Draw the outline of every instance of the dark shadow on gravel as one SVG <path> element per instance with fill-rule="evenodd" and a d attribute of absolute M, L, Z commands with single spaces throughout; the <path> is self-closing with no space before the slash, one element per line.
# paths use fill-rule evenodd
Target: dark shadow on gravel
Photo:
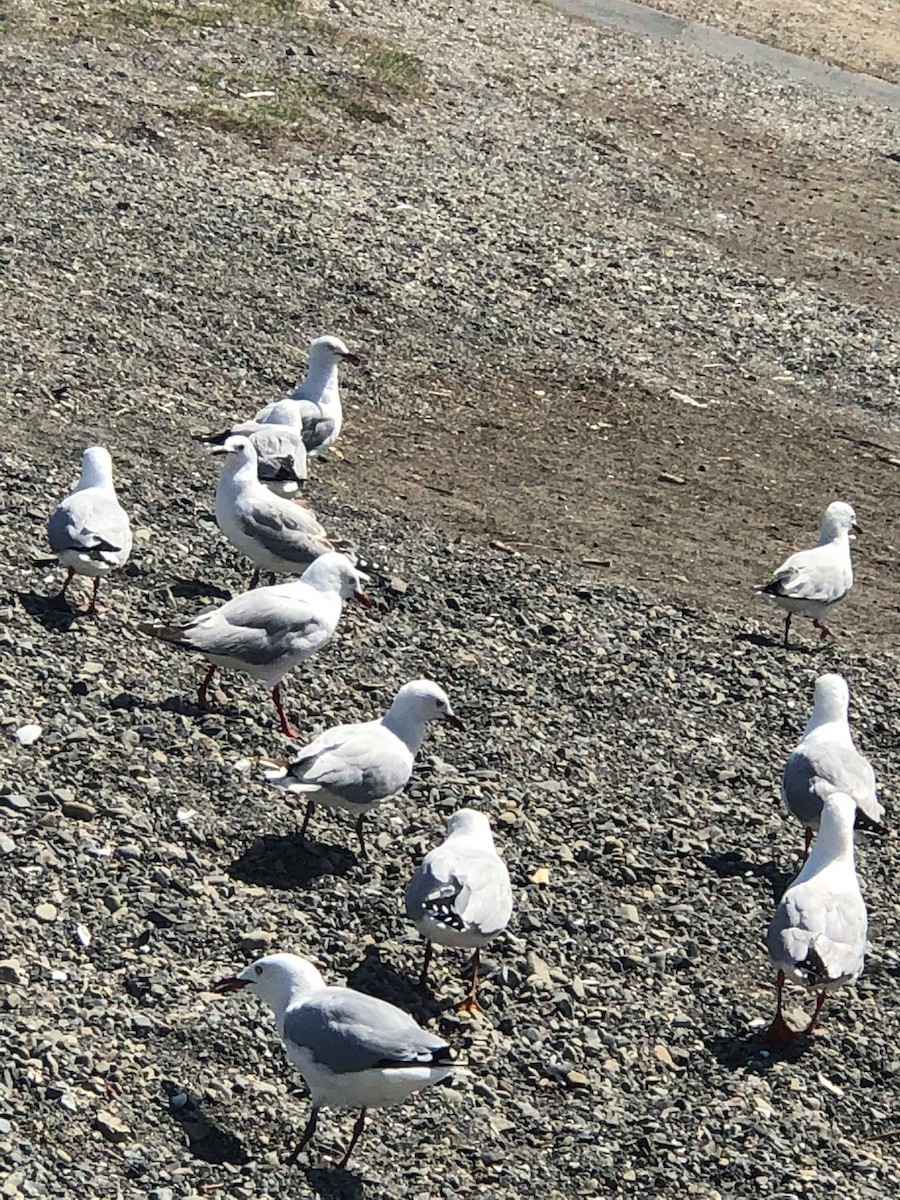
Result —
<path fill-rule="evenodd" d="M 20 603 L 27 613 L 51 633 L 68 632 L 76 620 L 83 618 L 90 620 L 83 608 L 73 607 L 69 609 L 56 606 L 50 596 L 30 591 L 17 593 Z"/>
<path fill-rule="evenodd" d="M 740 1037 L 717 1036 L 707 1039 L 705 1044 L 712 1055 L 724 1068 L 731 1070 L 748 1070 L 757 1074 L 765 1074 L 781 1061 L 796 1063 L 817 1039 L 802 1034 L 785 1046 L 767 1046 L 763 1044 L 763 1036 L 760 1031 Z"/>
<path fill-rule="evenodd" d="M 795 877 L 797 872 L 781 872 L 773 861 L 758 863 L 746 859 L 738 851 L 726 851 L 720 853 L 701 856 L 701 862 L 711 870 L 720 878 L 729 878 L 748 875 L 754 878 L 765 879 L 770 883 L 772 888 L 773 904 L 778 905 L 786 889 Z"/>
<path fill-rule="evenodd" d="M 303 1171 L 311 1190 L 325 1200 L 359 1200 L 364 1194 L 363 1181 L 361 1176 L 354 1172 L 337 1168 L 331 1169 L 320 1167 L 305 1167 Z"/>
<path fill-rule="evenodd" d="M 735 635 L 735 641 L 744 642 L 760 648 L 779 650 L 786 654 L 799 653 L 808 656 L 818 653 L 822 647 L 818 643 L 811 645 L 792 644 L 785 650 L 783 643 L 783 638 L 765 635 L 747 631 L 742 631 Z"/>
<path fill-rule="evenodd" d="M 367 946 L 363 961 L 347 975 L 347 985 L 359 991 L 394 1004 L 411 1013 L 421 1023 L 441 1014 L 448 1006 L 448 1002 L 437 999 L 430 989 L 419 989 L 418 984 L 418 973 L 411 975 L 404 973 L 382 958 L 380 949 L 375 946 Z"/>
<path fill-rule="evenodd" d="M 194 1157 L 209 1163 L 220 1164 L 226 1163 L 241 1166 L 249 1162 L 249 1157 L 240 1139 L 233 1133 L 221 1127 L 202 1107 L 202 1102 L 185 1088 L 170 1081 L 163 1081 L 162 1086 L 168 1100 L 168 1113 L 181 1128 L 186 1136 L 189 1149 Z"/>
<path fill-rule="evenodd" d="M 241 589 L 227 590 L 195 578 L 189 579 L 176 577 L 168 588 L 172 596 L 177 598 L 194 599 L 211 598 L 222 601 L 230 600 Z"/>
<path fill-rule="evenodd" d="M 325 844 L 308 840 L 296 833 L 288 835 L 263 835 L 255 839 L 245 852 L 227 867 L 228 875 L 247 883 L 289 890 L 307 887 L 315 879 L 327 876 L 346 875 L 357 863 L 356 856 L 342 846 Z"/>

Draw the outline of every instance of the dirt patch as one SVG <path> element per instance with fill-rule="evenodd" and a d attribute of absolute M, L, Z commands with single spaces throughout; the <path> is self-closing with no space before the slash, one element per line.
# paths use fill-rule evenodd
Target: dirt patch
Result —
<path fill-rule="evenodd" d="M 774 4 L 767 0 L 648 0 L 650 6 L 685 19 L 694 20 L 798 54 L 815 57 L 845 68 L 900 82 L 900 32 L 896 5 L 890 0 L 857 0 L 841 5 L 804 0 L 789 4 Z"/>

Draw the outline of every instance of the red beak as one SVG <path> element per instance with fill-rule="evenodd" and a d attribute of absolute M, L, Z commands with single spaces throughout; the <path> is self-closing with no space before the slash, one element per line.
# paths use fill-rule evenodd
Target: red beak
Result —
<path fill-rule="evenodd" d="M 361 592 L 356 592 L 354 595 L 354 599 L 365 607 L 370 608 L 373 606 L 373 602 L 370 596 Z"/>
<path fill-rule="evenodd" d="M 209 990 L 217 994 L 227 994 L 241 990 L 251 982 L 248 980 L 243 980 L 236 977 L 226 977 L 212 984 Z"/>
<path fill-rule="evenodd" d="M 343 361 L 350 363 L 353 365 L 360 365 L 361 359 L 356 353 L 349 352 L 343 355 Z"/>
<path fill-rule="evenodd" d="M 458 730 L 464 730 L 465 728 L 464 723 L 455 715 L 450 714 L 444 718 L 445 722 Z"/>

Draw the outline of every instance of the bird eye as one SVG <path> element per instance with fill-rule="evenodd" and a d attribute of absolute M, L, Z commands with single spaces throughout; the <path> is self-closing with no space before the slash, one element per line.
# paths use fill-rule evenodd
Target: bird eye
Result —
<path fill-rule="evenodd" d="M 263 972 L 262 966 L 256 965 L 254 969 L 257 976 L 261 976 Z"/>
<path fill-rule="evenodd" d="M 441 700 L 437 700 L 436 702 L 437 708 L 442 711 L 445 707 L 445 703 Z"/>

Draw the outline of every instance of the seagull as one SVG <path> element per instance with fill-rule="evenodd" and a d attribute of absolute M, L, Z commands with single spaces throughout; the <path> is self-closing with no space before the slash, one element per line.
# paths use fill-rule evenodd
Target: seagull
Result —
<path fill-rule="evenodd" d="M 257 454 L 257 472 L 259 481 L 276 494 L 283 496 L 292 496 L 297 494 L 308 476 L 307 454 L 301 427 L 275 423 L 265 423 L 255 420 L 250 420 L 235 426 L 232 431 L 217 435 L 195 434 L 194 439 L 215 446 L 224 445 L 230 436 L 242 436 L 250 439 Z"/>
<path fill-rule="evenodd" d="M 328 987 L 319 971 L 308 961 L 294 954 L 278 953 L 262 957 L 234 976 L 214 983 L 211 990 L 222 995 L 251 986 L 274 1013 L 278 1033 L 284 1040 L 287 1057 L 300 1073 L 309 1088 L 312 1105 L 309 1121 L 299 1144 L 287 1160 L 291 1166 L 314 1135 L 321 1106 L 361 1109 L 340 1168 L 346 1168 L 363 1128 L 367 1109 L 400 1104 L 415 1092 L 443 1080 L 455 1071 L 454 1053 L 443 1039 L 420 1027 L 410 1015 L 390 1003 L 346 987 Z"/>
<path fill-rule="evenodd" d="M 219 433 L 195 435 L 195 439 L 219 445 L 232 435 L 247 435 L 256 443 L 263 426 L 289 427 L 300 434 L 306 453 L 313 456 L 322 454 L 335 442 L 341 433 L 343 418 L 338 382 L 338 366 L 344 362 L 358 365 L 360 360 L 338 337 L 324 336 L 311 341 L 309 350 L 307 370 L 303 379 L 290 394 L 261 408 L 253 419 Z M 269 458 L 272 453 L 258 444 L 257 452 Z M 288 457 L 287 449 L 280 457 Z M 262 482 L 271 482 L 260 475 Z"/>
<path fill-rule="evenodd" d="M 801 1032 L 812 1033 L 828 992 L 857 980 L 863 969 L 867 930 L 867 914 L 854 866 L 853 833 L 856 805 L 852 797 L 837 790 L 824 799 L 818 833 L 802 871 L 784 893 L 765 938 L 769 956 L 777 972 L 777 1004 L 775 1016 L 764 1038 L 770 1044 L 787 1042 Z M 813 1017 L 804 1031 L 793 1030 L 782 1014 L 782 993 L 786 978 L 818 993 Z"/>
<path fill-rule="evenodd" d="M 93 578 L 93 591 L 87 614 L 96 614 L 96 602 L 101 577 L 122 566 L 128 561 L 132 546 L 132 537 L 128 518 L 118 501 L 113 482 L 111 456 L 105 448 L 97 446 L 86 449 L 83 454 L 79 481 L 74 491 L 64 499 L 50 517 L 48 524 L 48 535 L 51 548 L 67 571 L 65 582 L 52 602 L 61 607 L 68 607 L 66 593 L 73 576 L 77 574 Z"/>
<path fill-rule="evenodd" d="M 217 667 L 242 671 L 263 682 L 272 692 L 282 733 L 291 738 L 299 736 L 284 714 L 279 685 L 286 674 L 302 660 L 326 645 L 334 634 L 345 599 L 352 596 L 369 608 L 372 600 L 361 591 L 365 578 L 344 555 L 331 551 L 318 557 L 299 579 L 280 585 L 258 588 L 238 596 L 217 607 L 205 610 L 183 625 L 140 623 L 137 630 L 180 648 L 203 655 L 211 664 L 198 690 L 198 705 L 208 708 L 207 691 Z"/>
<path fill-rule="evenodd" d="M 489 820 L 484 814 L 471 809 L 461 809 L 448 819 L 446 840 L 426 855 L 407 886 L 405 900 L 407 915 L 426 940 L 425 956 L 419 984 L 424 987 L 435 941 L 445 946 L 473 949 L 470 988 L 459 1009 L 478 1012 L 477 985 L 481 948 L 506 929 L 512 913 L 513 899 L 508 869 L 495 850 Z"/>
<path fill-rule="evenodd" d="M 247 437 L 229 437 L 221 447 L 215 447 L 211 453 L 224 457 L 215 498 L 215 516 L 219 528 L 236 549 L 250 559 L 256 568 L 250 586 L 251 590 L 258 583 L 261 570 L 269 572 L 271 585 L 276 573 L 301 574 L 316 558 L 329 551 L 352 552 L 348 544 L 331 539 L 310 508 L 302 504 L 275 495 L 259 481 L 257 470 L 257 454 L 253 444 Z"/>
<path fill-rule="evenodd" d="M 850 534 L 861 534 L 853 508 L 848 504 L 838 501 L 829 505 L 823 516 L 818 543 L 815 547 L 793 554 L 777 570 L 769 583 L 757 589 L 758 594 L 768 597 L 787 612 L 784 627 L 784 647 L 789 648 L 788 638 L 792 614 L 796 612 L 812 618 L 822 640 L 833 635 L 821 620 L 830 608 L 846 596 L 854 582 L 850 551 Z"/>
<path fill-rule="evenodd" d="M 836 791 L 851 795 L 857 806 L 856 827 L 882 834 L 887 832 L 882 823 L 884 810 L 877 797 L 875 773 L 868 760 L 855 749 L 848 722 L 849 690 L 845 679 L 838 673 L 820 675 L 815 684 L 813 711 L 802 738 L 786 760 L 782 780 L 782 799 L 789 813 L 805 826 L 804 862 L 808 854 L 814 830 L 818 829 L 824 797 Z"/>
<path fill-rule="evenodd" d="M 401 792 L 410 779 L 416 756 L 425 738 L 427 722 L 441 719 L 459 730 L 463 727 L 443 689 L 429 680 L 417 679 L 402 686 L 395 695 L 390 707 L 383 716 L 366 722 L 338 725 L 327 730 L 300 751 L 297 757 L 285 767 L 266 772 L 268 781 L 291 792 L 306 796 L 308 801 L 300 835 L 304 837 L 316 804 L 357 814 L 356 831 L 362 858 L 368 857 L 363 835 L 364 816 L 382 802 Z"/>

